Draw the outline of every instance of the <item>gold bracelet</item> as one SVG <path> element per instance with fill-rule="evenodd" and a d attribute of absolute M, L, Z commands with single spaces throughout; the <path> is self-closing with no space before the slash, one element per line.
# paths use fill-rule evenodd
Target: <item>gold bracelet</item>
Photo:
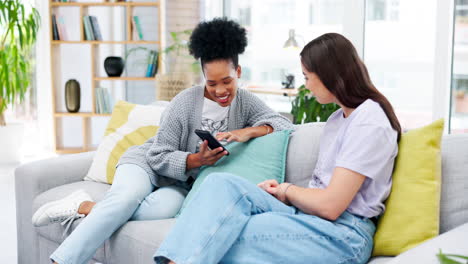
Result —
<path fill-rule="evenodd" d="M 267 128 L 267 132 L 266 135 L 267 135 L 270 133 L 269 130 L 270 132 L 269 125 L 263 125 Z"/>

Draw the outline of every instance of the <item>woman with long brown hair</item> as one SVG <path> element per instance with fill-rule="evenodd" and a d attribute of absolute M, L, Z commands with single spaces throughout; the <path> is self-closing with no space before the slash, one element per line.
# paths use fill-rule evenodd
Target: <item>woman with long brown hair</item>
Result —
<path fill-rule="evenodd" d="M 342 107 L 329 117 L 321 137 L 319 157 L 308 187 L 304 188 L 288 183 L 280 184 L 274 180 L 265 181 L 256 186 L 239 177 L 222 173 L 209 175 L 202 185 L 200 190 L 178 219 L 173 229 L 155 254 L 155 262 L 161 263 L 366 263 L 372 250 L 375 227 L 373 220 L 384 212 L 385 207 L 383 203 L 390 193 L 394 160 L 397 154 L 400 126 L 392 107 L 386 98 L 375 88 L 370 79 L 367 70 L 350 41 L 341 35 L 331 33 L 320 36 L 306 45 L 300 55 L 306 86 L 321 104 L 336 103 Z"/>

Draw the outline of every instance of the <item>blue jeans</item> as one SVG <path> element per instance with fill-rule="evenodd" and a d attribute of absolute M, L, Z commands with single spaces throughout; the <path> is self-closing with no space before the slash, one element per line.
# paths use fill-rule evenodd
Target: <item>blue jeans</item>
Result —
<path fill-rule="evenodd" d="M 53 260 L 61 264 L 77 264 L 86 263 L 91 259 L 95 252 L 117 229 L 130 220 L 150 220 L 170 218 L 174 217 L 178 212 L 188 191 L 180 187 L 172 186 L 160 188 L 153 192 L 154 188 L 147 173 L 141 167 L 131 164 L 123 164 L 117 168 L 112 186 L 105 196 L 103 200 L 96 204 L 89 215 L 85 217 L 81 223 L 76 228 L 50 257 Z"/>
<path fill-rule="evenodd" d="M 175 225 L 154 256 L 155 263 L 166 263 L 168 259 L 173 260 L 176 264 L 199 263 L 320 263 L 366 263 L 371 254 L 375 229 L 374 224 L 369 219 L 354 215 L 346 211 L 335 221 L 329 221 L 316 216 L 306 214 L 291 206 L 286 205 L 248 181 L 234 175 L 223 173 L 216 173 L 208 176 L 193 199 L 177 220 Z"/>

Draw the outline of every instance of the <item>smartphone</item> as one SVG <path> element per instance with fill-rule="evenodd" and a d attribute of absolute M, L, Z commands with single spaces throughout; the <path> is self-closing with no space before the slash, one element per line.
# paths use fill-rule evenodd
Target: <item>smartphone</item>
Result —
<path fill-rule="evenodd" d="M 208 141 L 208 147 L 213 150 L 214 149 L 221 147 L 224 149 L 222 150 L 227 152 L 227 155 L 229 155 L 229 153 L 225 147 L 213 136 L 212 136 L 210 132 L 204 130 L 196 129 L 195 132 L 203 141 L 206 140 Z"/>

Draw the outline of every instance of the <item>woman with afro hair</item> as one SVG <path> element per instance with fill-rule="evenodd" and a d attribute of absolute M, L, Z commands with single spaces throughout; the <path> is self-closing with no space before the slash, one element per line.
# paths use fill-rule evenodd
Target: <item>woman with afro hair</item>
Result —
<path fill-rule="evenodd" d="M 235 141 L 243 142 L 281 130 L 293 128 L 290 121 L 267 107 L 261 100 L 251 93 L 237 87 L 242 71 L 237 58 L 244 50 L 247 44 L 246 31 L 235 22 L 225 19 L 216 19 L 200 23 L 192 33 L 189 46 L 191 54 L 200 60 L 205 78 L 204 85 L 191 87 L 178 94 L 170 103 L 163 114 L 157 135 L 141 145 L 129 148 L 119 161 L 111 188 L 100 202 L 95 203 L 89 194 L 81 189 L 60 200 L 47 203 L 37 210 L 33 217 L 34 226 L 41 226 L 59 222 L 71 224 L 74 219 L 85 218 L 50 257 L 54 263 L 88 263 L 98 249 L 117 229 L 130 220 L 154 220 L 174 217 L 178 212 L 201 166 L 213 164 L 228 153 L 221 148 L 209 149 L 206 141 L 202 142 L 194 132 L 197 129 L 207 130 L 223 142 Z"/>
<path fill-rule="evenodd" d="M 373 248 L 374 220 L 385 211 L 384 201 L 390 193 L 394 161 L 397 154 L 401 128 L 391 105 L 385 97 L 375 88 L 370 79 L 367 70 L 350 41 L 335 32 L 320 36 L 308 43 L 300 54 L 306 89 L 311 90 L 320 104 L 337 103 L 342 107 L 330 116 L 322 132 L 319 155 L 314 171 L 310 172 L 310 180 L 308 188 L 286 183 L 279 184 L 276 180 L 268 180 L 256 185 L 240 177 L 225 173 L 215 173 L 208 175 L 191 202 L 180 215 L 171 231 L 154 254 L 155 263 L 185 264 L 214 263 L 286 263 L 291 264 L 320 263 L 367 263 Z"/>

